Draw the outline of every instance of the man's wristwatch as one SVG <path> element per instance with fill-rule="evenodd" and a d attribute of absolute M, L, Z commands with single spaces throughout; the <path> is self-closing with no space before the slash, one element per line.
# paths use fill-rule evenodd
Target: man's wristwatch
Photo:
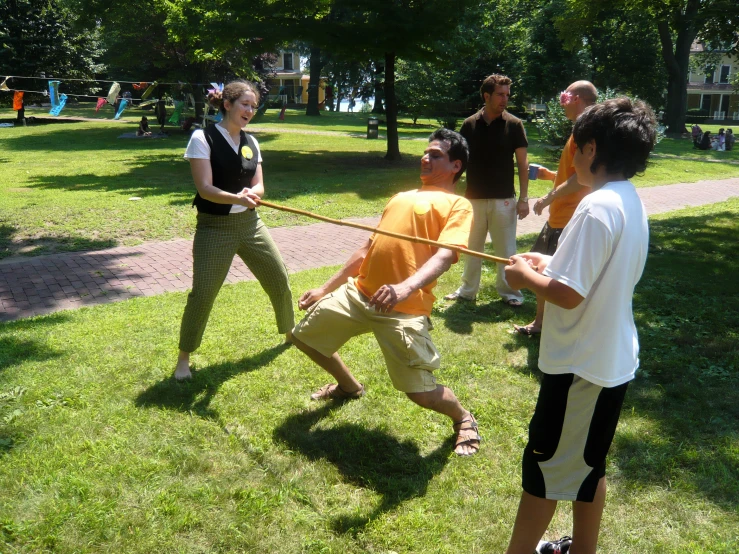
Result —
<path fill-rule="evenodd" d="M 526 197 L 520 197 L 518 200 L 518 202 L 523 202 L 528 203 L 529 198 L 527 197 L 529 196 L 524 196 Z"/>

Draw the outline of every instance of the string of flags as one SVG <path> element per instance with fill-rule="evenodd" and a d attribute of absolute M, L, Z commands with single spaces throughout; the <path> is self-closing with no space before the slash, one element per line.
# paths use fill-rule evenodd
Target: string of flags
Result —
<path fill-rule="evenodd" d="M 49 114 L 57 117 L 65 107 L 68 96 L 58 90 L 62 79 L 48 80 L 48 90 L 28 90 L 8 87 L 8 82 L 12 79 L 40 79 L 35 77 L 11 76 L 6 76 L 0 84 L 0 91 L 14 92 L 13 103 L 13 109 L 20 112 L 24 107 L 24 93 L 33 93 L 42 94 L 49 97 L 51 106 Z M 130 97 L 130 93 L 124 93 L 123 98 L 119 96 L 121 89 L 120 82 L 116 81 L 81 79 L 70 78 L 63 80 L 88 82 L 93 81 L 104 83 L 111 83 L 110 89 L 105 97 L 81 94 L 74 94 L 78 97 L 96 98 L 96 113 L 107 103 L 116 107 L 114 119 L 119 119 L 124 110 L 135 101 Z M 183 86 L 189 84 L 182 82 L 172 83 L 120 81 L 127 84 L 131 84 L 135 90 L 145 90 L 141 95 L 141 100 L 145 101 L 150 98 L 159 85 L 178 85 Z M 175 112 L 169 121 L 176 118 L 178 122 L 184 108 L 190 105 L 195 108 L 196 102 L 193 93 L 188 93 L 183 101 L 175 101 Z M 208 83 L 218 89 L 219 84 L 213 83 Z M 194 86 L 203 85 L 195 82 Z M 147 104 L 156 100 L 148 100 Z M 224 86 L 220 84 L 220 91 Z"/>

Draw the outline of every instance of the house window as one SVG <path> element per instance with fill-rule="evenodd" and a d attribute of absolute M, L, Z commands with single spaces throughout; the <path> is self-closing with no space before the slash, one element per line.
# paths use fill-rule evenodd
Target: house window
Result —
<path fill-rule="evenodd" d="M 728 83 L 729 81 L 729 77 L 731 65 L 722 65 L 721 67 L 720 74 L 719 83 Z"/>
<path fill-rule="evenodd" d="M 292 70 L 294 69 L 293 62 L 293 54 L 291 53 L 283 53 L 283 66 L 284 70 Z"/>
<path fill-rule="evenodd" d="M 711 103 L 711 95 L 702 95 L 701 100 L 701 109 L 705 111 L 706 113 L 710 113 Z"/>
<path fill-rule="evenodd" d="M 714 83 L 714 78 L 715 68 L 712 68 L 708 69 L 706 74 L 705 76 L 704 83 L 709 84 L 710 84 Z"/>

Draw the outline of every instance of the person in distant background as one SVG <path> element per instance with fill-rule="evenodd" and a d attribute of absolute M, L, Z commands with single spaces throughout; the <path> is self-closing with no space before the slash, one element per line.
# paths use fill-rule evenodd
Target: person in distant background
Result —
<path fill-rule="evenodd" d="M 149 127 L 148 123 L 148 119 L 146 116 L 142 116 L 137 132 L 136 131 L 137 136 L 151 136 L 152 134 Z"/>
<path fill-rule="evenodd" d="M 735 142 L 735 137 L 731 128 L 730 128 L 726 130 L 726 132 L 725 147 L 726 151 L 731 151 Z"/>

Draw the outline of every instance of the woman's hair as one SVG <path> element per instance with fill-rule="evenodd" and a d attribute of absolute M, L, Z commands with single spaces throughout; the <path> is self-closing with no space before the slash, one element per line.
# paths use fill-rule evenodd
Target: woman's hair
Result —
<path fill-rule="evenodd" d="M 596 151 L 590 170 L 595 173 L 602 164 L 608 173 L 622 173 L 627 179 L 646 169 L 647 161 L 656 141 L 656 121 L 654 113 L 647 103 L 639 100 L 633 101 L 626 97 L 621 97 L 608 100 L 587 108 L 577 120 L 573 129 L 573 139 L 580 150 L 591 141 L 595 141 Z"/>
<path fill-rule="evenodd" d="M 225 85 L 222 91 L 212 90 L 208 93 L 208 103 L 219 110 L 225 115 L 226 111 L 224 105 L 225 99 L 232 103 L 236 101 L 247 92 L 252 92 L 255 96 L 258 104 L 260 100 L 260 94 L 258 88 L 253 84 L 249 82 L 241 80 L 236 80 Z"/>

